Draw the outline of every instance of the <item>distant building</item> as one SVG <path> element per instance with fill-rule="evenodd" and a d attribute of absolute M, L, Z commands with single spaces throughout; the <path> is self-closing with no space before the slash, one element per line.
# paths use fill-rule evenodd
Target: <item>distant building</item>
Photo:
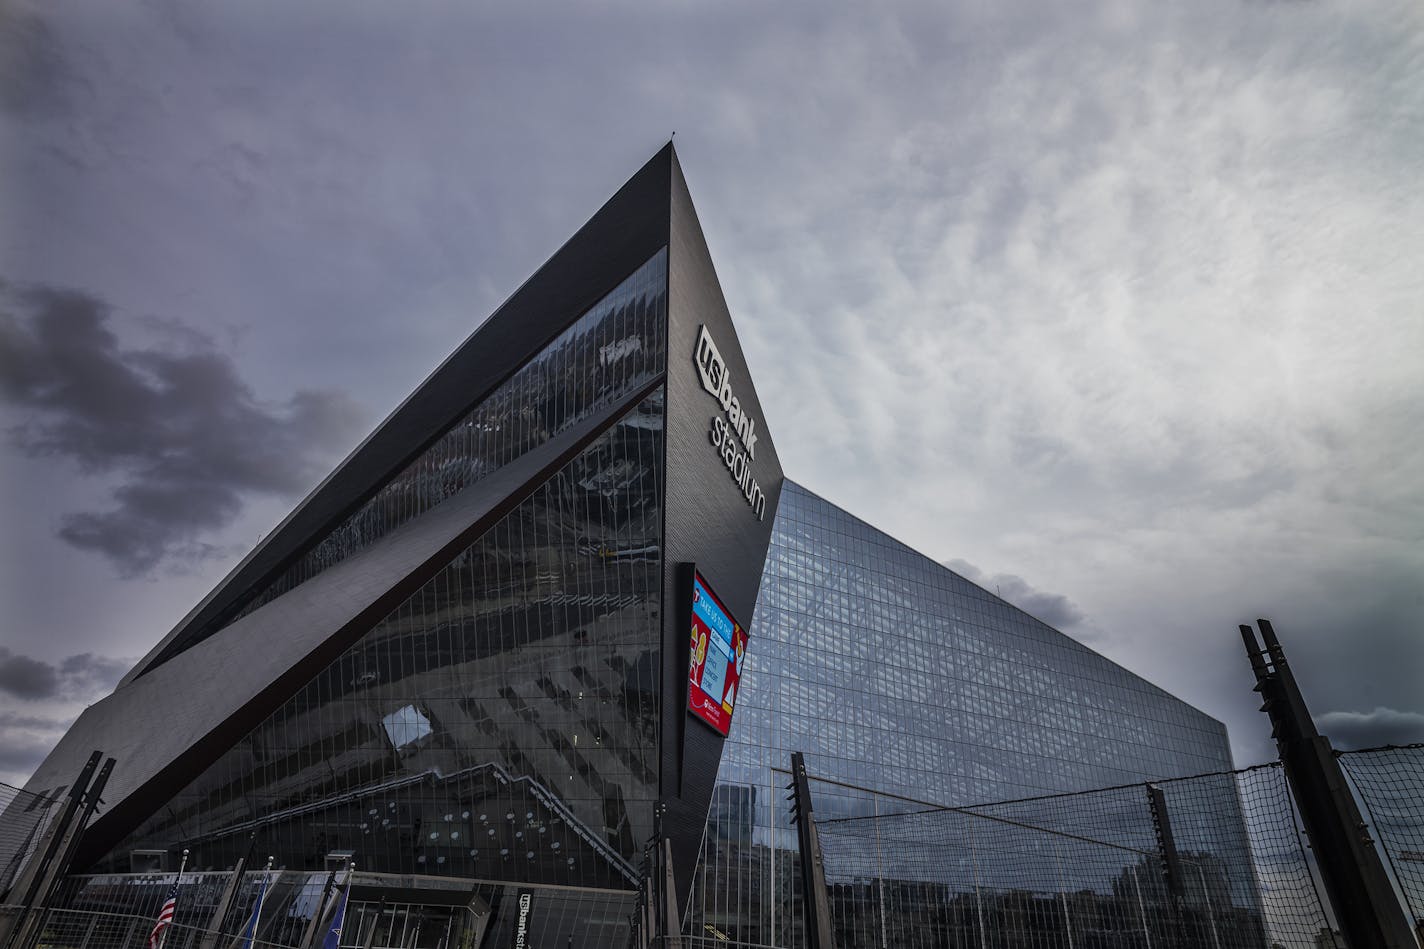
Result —
<path fill-rule="evenodd" d="M 101 813 L 86 834 L 75 868 L 117 874 L 188 847 L 193 870 L 228 868 L 254 847 L 289 871 L 318 874 L 354 853 L 367 885 L 353 895 L 350 934 L 376 912 L 381 886 L 405 907 L 438 907 L 445 945 L 509 945 L 521 919 L 531 946 L 623 946 L 655 814 L 671 840 L 680 900 L 694 935 L 778 945 L 798 943 L 793 840 L 780 809 L 789 751 L 802 750 L 816 776 L 941 804 L 966 805 L 1231 767 L 1224 726 L 785 478 L 724 300 L 672 146 L 648 163 L 132 670 L 112 695 L 85 711 L 28 785 L 35 791 L 67 784 L 94 747 L 118 758 Z M 1177 818 L 1184 849 L 1196 838 L 1232 841 L 1201 864 L 1200 893 L 1252 913 L 1254 893 L 1234 790 L 1208 808 L 1185 806 Z M 875 902 L 886 930 L 914 929 L 918 905 L 966 905 L 961 890 L 889 854 L 876 884 L 838 884 Z M 1084 908 L 1125 896 L 1126 863 L 1059 881 Z M 866 798 L 848 789 L 824 796 L 824 816 L 865 814 Z M 886 891 L 900 900 L 900 916 L 885 919 Z M 264 924 L 300 928 L 297 910 Z"/>

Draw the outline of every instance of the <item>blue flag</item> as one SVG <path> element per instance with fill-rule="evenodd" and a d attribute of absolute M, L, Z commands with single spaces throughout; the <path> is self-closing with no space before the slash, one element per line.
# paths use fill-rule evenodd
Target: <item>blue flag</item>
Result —
<path fill-rule="evenodd" d="M 349 886 L 343 893 L 329 928 L 322 943 L 322 949 L 339 949 L 342 932 L 349 893 Z"/>
<path fill-rule="evenodd" d="M 252 949 L 256 937 L 267 886 L 268 874 L 264 873 L 255 907 L 241 935 L 243 949 Z"/>

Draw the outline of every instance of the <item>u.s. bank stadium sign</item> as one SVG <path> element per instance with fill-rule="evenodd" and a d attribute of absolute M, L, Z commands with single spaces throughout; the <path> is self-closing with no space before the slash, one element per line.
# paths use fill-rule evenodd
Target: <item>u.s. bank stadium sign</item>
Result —
<path fill-rule="evenodd" d="M 703 387 L 720 405 L 724 414 L 712 417 L 709 432 L 710 441 L 737 486 L 759 520 L 764 520 L 766 499 L 762 490 L 752 473 L 751 463 L 754 459 L 757 439 L 756 422 L 734 393 L 730 370 L 717 348 L 707 328 L 704 324 L 700 329 L 694 352 L 694 362 L 697 367 Z"/>

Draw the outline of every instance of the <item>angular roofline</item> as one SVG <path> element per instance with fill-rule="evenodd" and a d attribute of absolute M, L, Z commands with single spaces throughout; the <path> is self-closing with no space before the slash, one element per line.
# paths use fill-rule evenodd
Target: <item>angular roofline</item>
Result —
<path fill-rule="evenodd" d="M 1223 733 L 1229 734 L 1224 722 L 1164 688 L 1141 674 L 1132 670 L 1065 632 L 1033 615 L 1028 611 L 1012 603 L 888 532 L 792 478 L 787 476 L 786 484 L 807 494 L 816 499 L 837 509 L 899 545 L 909 552 L 928 561 L 937 568 L 957 577 L 1010 609 L 1026 616 L 1042 626 L 1147 685 L 1164 696 L 1182 704 L 1212 722 L 1222 727 Z"/>

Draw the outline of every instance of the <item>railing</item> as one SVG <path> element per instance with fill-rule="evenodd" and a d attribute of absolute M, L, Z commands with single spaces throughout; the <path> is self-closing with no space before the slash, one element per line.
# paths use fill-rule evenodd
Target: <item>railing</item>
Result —
<path fill-rule="evenodd" d="M 155 918 L 116 913 L 66 909 L 46 910 L 37 945 L 49 949 L 146 949 L 155 923 Z M 229 949 L 238 943 L 246 949 L 250 943 L 238 933 L 216 934 L 201 926 L 185 924 L 175 924 L 167 928 L 163 941 L 163 949 L 201 949 L 206 939 L 220 949 Z M 251 949 L 296 949 L 295 944 L 257 939 L 250 942 Z"/>

